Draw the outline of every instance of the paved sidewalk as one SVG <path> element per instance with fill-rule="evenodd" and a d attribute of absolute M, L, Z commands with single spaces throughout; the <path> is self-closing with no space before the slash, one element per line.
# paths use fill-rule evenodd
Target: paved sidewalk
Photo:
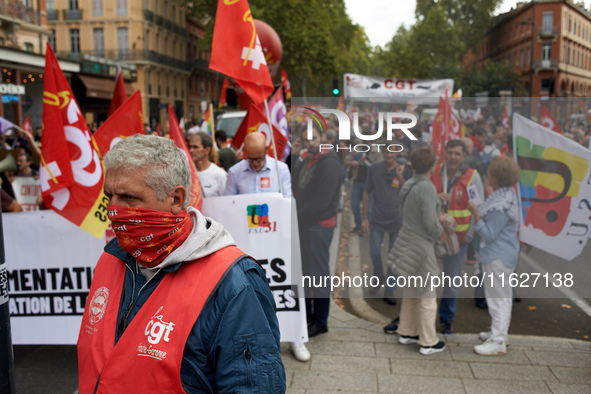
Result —
<path fill-rule="evenodd" d="M 289 351 L 286 344 L 282 344 L 283 361 L 286 369 L 288 393 L 379 393 L 383 392 L 412 393 L 434 392 L 443 393 L 591 393 L 591 343 L 568 339 L 510 335 L 510 344 L 506 356 L 481 356 L 474 353 L 472 347 L 480 342 L 475 334 L 438 335 L 448 344 L 444 352 L 428 356 L 419 355 L 418 345 L 401 345 L 397 343 L 398 335 L 383 334 L 381 325 L 363 320 L 344 311 L 333 303 L 329 319 L 329 332 L 311 339 L 307 346 L 313 356 L 309 363 L 298 362 Z"/>
<path fill-rule="evenodd" d="M 509 335 L 510 345 L 505 356 L 481 356 L 473 353 L 473 346 L 481 343 L 476 334 L 438 335 L 448 346 L 443 353 L 426 356 L 419 354 L 419 345 L 398 345 L 398 335 L 385 334 L 382 327 L 389 319 L 370 308 L 362 297 L 361 288 L 357 292 L 353 289 L 349 293 L 351 303 L 357 314 L 369 320 L 364 320 L 345 311 L 332 302 L 328 325 L 329 332 L 310 339 L 307 345 L 312 355 L 311 361 L 304 363 L 298 362 L 289 351 L 287 344 L 282 344 L 282 357 L 286 370 L 288 393 L 379 393 L 383 392 L 412 393 L 436 392 L 440 394 L 447 393 L 591 393 L 591 342 L 568 339 L 530 336 Z M 348 246 L 349 257 L 346 266 L 351 276 L 361 274 L 358 242 L 350 242 Z M 339 214 L 330 253 L 331 257 L 330 268 L 335 273 L 342 218 Z M 350 220 L 344 220 L 343 228 L 348 228 Z"/>

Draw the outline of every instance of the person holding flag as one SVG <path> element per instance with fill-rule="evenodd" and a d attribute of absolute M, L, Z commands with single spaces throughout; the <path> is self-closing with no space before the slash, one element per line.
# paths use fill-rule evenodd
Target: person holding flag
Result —
<path fill-rule="evenodd" d="M 109 199 L 109 216 L 117 237 L 108 244 L 96 267 L 78 338 L 79 391 L 83 394 L 97 392 L 164 392 L 169 393 L 242 392 L 284 393 L 286 385 L 285 373 L 280 354 L 280 335 L 274 299 L 264 272 L 257 262 L 237 248 L 232 237 L 221 225 L 189 205 L 191 173 L 188 161 L 172 140 L 139 134 L 117 143 L 104 157 L 105 171 L 104 193 Z"/>

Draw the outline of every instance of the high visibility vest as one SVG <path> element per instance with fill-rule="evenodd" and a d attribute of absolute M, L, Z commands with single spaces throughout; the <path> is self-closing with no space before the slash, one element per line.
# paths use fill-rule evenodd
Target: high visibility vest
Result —
<path fill-rule="evenodd" d="M 180 371 L 183 353 L 187 339 L 205 303 L 218 286 L 224 276 L 245 254 L 234 246 L 229 246 L 192 262 L 183 263 L 176 272 L 167 273 L 130 323 L 115 345 L 115 337 L 126 267 L 123 261 L 104 252 L 97 264 L 85 309 L 78 340 L 79 393 L 183 393 Z"/>
<path fill-rule="evenodd" d="M 451 196 L 446 213 L 455 218 L 457 225 L 455 230 L 458 238 L 458 242 L 462 243 L 469 228 L 472 215 L 467 208 L 469 200 L 467 189 L 471 182 L 476 172 L 474 169 L 468 168 L 465 172 L 454 185 L 451 192 Z M 441 174 L 442 165 L 440 163 L 436 168 L 434 173 L 431 179 L 438 193 L 443 193 L 443 180 Z"/>

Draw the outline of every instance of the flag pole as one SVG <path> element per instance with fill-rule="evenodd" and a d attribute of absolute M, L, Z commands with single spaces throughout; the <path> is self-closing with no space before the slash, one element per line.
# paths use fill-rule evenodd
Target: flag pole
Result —
<path fill-rule="evenodd" d="M 211 122 L 212 133 L 213 147 L 213 155 L 214 163 L 219 166 L 220 162 L 219 161 L 219 154 L 216 143 L 215 134 L 215 120 L 213 108 L 213 105 L 210 101 L 209 108 L 209 114 Z"/>
<path fill-rule="evenodd" d="M 271 142 L 272 144 L 275 161 L 276 171 L 279 187 L 281 193 L 283 196 L 283 189 L 280 176 L 279 171 L 278 161 L 276 148 L 274 135 L 273 126 L 271 122 L 270 113 L 269 111 L 267 99 L 265 97 L 264 102 L 267 119 L 270 131 L 271 137 Z"/>

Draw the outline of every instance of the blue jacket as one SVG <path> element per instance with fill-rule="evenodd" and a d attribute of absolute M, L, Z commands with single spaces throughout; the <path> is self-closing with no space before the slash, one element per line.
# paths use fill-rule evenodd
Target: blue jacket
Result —
<path fill-rule="evenodd" d="M 184 390 L 188 393 L 238 392 L 245 393 L 255 392 L 274 393 L 284 393 L 286 388 L 285 372 L 280 355 L 280 335 L 274 300 L 263 269 L 253 260 L 245 257 L 238 261 L 230 270 L 204 306 L 186 343 L 181 366 L 181 379 Z M 105 251 L 126 263 L 126 271 L 117 326 L 116 342 L 120 338 L 141 307 L 166 274 L 177 270 L 183 262 L 162 267 L 149 281 L 139 271 L 134 258 L 120 247 L 116 238 L 105 247 Z"/>

